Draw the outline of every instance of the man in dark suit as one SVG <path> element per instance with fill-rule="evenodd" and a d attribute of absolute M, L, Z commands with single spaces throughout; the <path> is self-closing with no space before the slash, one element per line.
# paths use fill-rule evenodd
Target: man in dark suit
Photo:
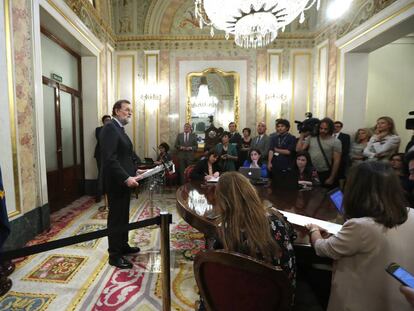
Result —
<path fill-rule="evenodd" d="M 10 233 L 10 227 L 6 205 L 5 193 L 3 185 L 1 169 L 0 167 L 0 251 L 2 251 L 2 248 L 6 240 Z M 15 267 L 14 263 L 10 261 L 0 261 L 0 296 L 4 295 L 11 289 L 12 285 L 12 280 L 8 276 L 14 271 Z"/>
<path fill-rule="evenodd" d="M 262 155 L 262 157 L 265 163 L 267 163 L 268 155 L 270 144 L 270 139 L 268 135 L 266 134 L 266 130 L 267 128 L 265 123 L 263 122 L 259 122 L 257 126 L 257 131 L 258 135 L 252 139 L 252 144 L 251 142 L 250 150 L 253 149 L 259 149 Z"/>
<path fill-rule="evenodd" d="M 132 108 L 129 100 L 119 100 L 114 104 L 112 114 L 113 120 L 105 125 L 101 131 L 99 139 L 102 163 L 101 170 L 103 178 L 104 190 L 107 195 L 108 199 L 109 210 L 107 222 L 107 228 L 110 230 L 124 226 L 129 223 L 129 207 L 130 203 L 131 189 L 137 187 L 140 177 L 136 175 L 136 166 L 138 159 L 133 149 L 133 144 L 125 132 L 124 127 L 130 122 L 132 114 Z M 109 264 L 122 269 L 128 269 L 132 268 L 132 263 L 122 256 L 139 252 L 139 247 L 131 247 L 128 243 L 128 232 L 112 233 L 108 235 L 108 240 Z"/>
<path fill-rule="evenodd" d="M 335 121 L 334 124 L 334 136 L 341 141 L 342 146 L 342 150 L 340 166 L 338 172 L 338 179 L 340 180 L 345 179 L 346 171 L 348 167 L 350 161 L 349 157 L 351 140 L 349 135 L 341 132 L 341 131 L 343 127 L 343 123 L 340 121 Z"/>
<path fill-rule="evenodd" d="M 229 143 L 236 144 L 238 149 L 241 148 L 242 140 L 241 134 L 237 132 L 237 126 L 235 122 L 230 122 L 228 126 L 230 135 L 230 138 Z"/>
<path fill-rule="evenodd" d="M 198 147 L 197 137 L 196 134 L 192 133 L 191 125 L 189 123 L 185 123 L 183 132 L 178 134 L 175 143 L 175 147 L 177 151 L 177 156 L 179 160 L 179 170 L 180 180 L 181 184 L 184 184 L 185 180 L 184 176 L 184 172 L 186 167 L 193 163 L 194 159 L 194 154 Z"/>
<path fill-rule="evenodd" d="M 94 154 L 94 158 L 96 159 L 98 171 L 97 184 L 97 188 L 95 201 L 98 202 L 101 200 L 103 184 L 102 186 L 102 179 L 100 175 L 101 161 L 100 149 L 99 138 L 101 130 L 106 123 L 111 122 L 111 116 L 109 115 L 104 115 L 101 119 L 103 125 L 95 129 L 95 135 L 97 143 L 96 144 Z"/>

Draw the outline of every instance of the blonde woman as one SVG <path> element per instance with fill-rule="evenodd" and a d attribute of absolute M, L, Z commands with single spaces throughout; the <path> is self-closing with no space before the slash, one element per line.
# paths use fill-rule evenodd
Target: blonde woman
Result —
<path fill-rule="evenodd" d="M 285 220 L 281 214 L 274 210 L 266 208 L 254 188 L 246 177 L 237 172 L 226 172 L 221 176 L 216 189 L 216 203 L 218 208 L 218 212 L 221 217 L 222 223 L 219 229 L 220 240 L 224 249 L 242 253 L 282 268 L 286 273 L 293 286 L 295 286 L 296 270 L 296 261 L 293 248 L 294 231 L 289 223 Z"/>
<path fill-rule="evenodd" d="M 363 153 L 367 145 L 370 138 L 371 138 L 372 134 L 371 130 L 367 128 L 359 128 L 355 134 L 355 136 L 354 140 L 352 143 L 350 152 L 350 156 L 352 163 L 352 165 L 356 165 L 359 164 L 365 160 L 365 157 Z"/>
<path fill-rule="evenodd" d="M 377 119 L 375 130 L 375 134 L 370 139 L 365 149 L 363 154 L 370 161 L 388 161 L 391 155 L 397 152 L 399 148 L 400 142 L 400 138 L 397 134 L 395 128 L 394 122 L 392 118 L 384 116 Z"/>

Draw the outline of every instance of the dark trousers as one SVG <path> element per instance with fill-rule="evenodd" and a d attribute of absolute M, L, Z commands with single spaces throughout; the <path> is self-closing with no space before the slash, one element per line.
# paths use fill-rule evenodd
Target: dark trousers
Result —
<path fill-rule="evenodd" d="M 179 173 L 180 183 L 181 185 L 185 184 L 185 179 L 184 172 L 186 168 L 194 162 L 194 153 L 191 151 L 179 151 L 178 157 L 179 161 Z"/>
<path fill-rule="evenodd" d="M 107 225 L 108 231 L 115 228 L 124 227 L 129 224 L 129 220 L 130 200 L 131 190 L 128 188 L 122 190 L 122 192 L 111 192 L 107 193 L 109 207 L 109 211 L 107 221 Z M 110 256 L 120 256 L 124 248 L 128 246 L 128 231 L 120 233 L 112 233 L 108 235 L 108 251 Z"/>
<path fill-rule="evenodd" d="M 98 174 L 97 178 L 96 191 L 96 197 L 100 199 L 100 198 L 103 194 L 103 183 L 101 173 L 101 163 L 100 156 L 96 158 Z"/>
<path fill-rule="evenodd" d="M 319 172 L 318 170 L 318 176 L 322 186 L 326 187 L 327 188 L 331 189 L 335 188 L 339 186 L 338 179 L 339 178 L 336 178 L 333 184 L 328 186 L 329 185 L 325 185 L 325 182 L 329 177 L 331 173 L 330 169 L 329 171 Z"/>

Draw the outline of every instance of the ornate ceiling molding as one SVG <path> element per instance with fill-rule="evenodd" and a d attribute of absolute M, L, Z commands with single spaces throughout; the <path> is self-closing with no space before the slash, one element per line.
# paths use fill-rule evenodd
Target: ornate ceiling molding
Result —
<path fill-rule="evenodd" d="M 72 10 L 93 33 L 103 42 L 110 41 L 113 43 L 116 41 L 116 38 L 113 31 L 111 26 L 100 16 L 97 9 L 87 0 L 64 0 L 66 3 Z"/>

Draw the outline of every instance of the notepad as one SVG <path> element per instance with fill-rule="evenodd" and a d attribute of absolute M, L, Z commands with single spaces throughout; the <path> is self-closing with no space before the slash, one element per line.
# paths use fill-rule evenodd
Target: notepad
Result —
<path fill-rule="evenodd" d="M 307 224 L 315 224 L 322 228 L 326 230 L 331 234 L 336 234 L 342 227 L 342 225 L 321 220 L 310 217 L 297 214 L 285 211 L 279 210 L 277 211 L 281 212 L 288 220 L 288 221 L 292 223 L 297 225 L 304 226 Z"/>
<path fill-rule="evenodd" d="M 219 176 L 217 177 L 213 177 L 205 182 L 209 183 L 217 183 L 218 182 L 220 177 Z"/>

